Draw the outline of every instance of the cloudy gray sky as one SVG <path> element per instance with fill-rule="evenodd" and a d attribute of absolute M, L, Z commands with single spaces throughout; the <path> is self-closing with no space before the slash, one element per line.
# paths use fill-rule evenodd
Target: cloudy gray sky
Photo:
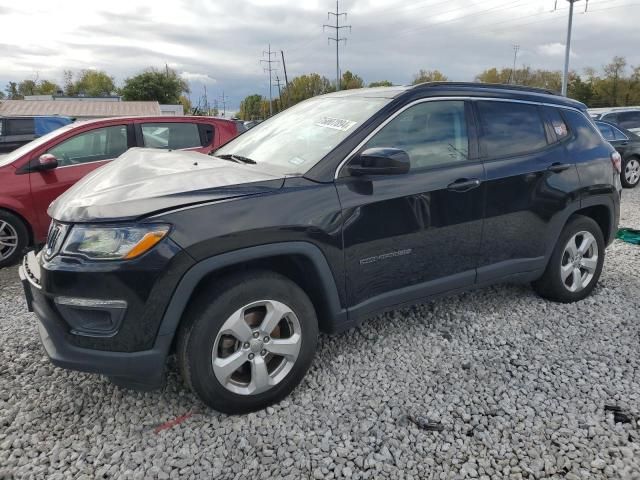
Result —
<path fill-rule="evenodd" d="M 284 50 L 289 78 L 308 72 L 317 72 L 333 79 L 335 75 L 335 48 L 327 42 L 328 32 L 323 32 L 322 24 L 327 22 L 327 11 L 335 8 L 335 0 L 171 0 L 112 0 L 108 2 L 32 0 L 25 2 L 0 0 L 0 82 L 39 77 L 61 82 L 63 69 L 103 68 L 119 82 L 149 66 L 163 67 L 166 62 L 190 82 L 192 101 L 197 102 L 206 84 L 210 100 L 225 93 L 233 110 L 247 94 L 258 93 L 268 95 L 268 80 L 259 61 L 269 42 L 276 52 Z M 519 65 L 553 69 L 562 68 L 568 9 L 567 0 L 558 0 L 558 10 L 554 12 L 554 0 L 341 0 L 341 8 L 349 12 L 347 23 L 353 27 L 345 47 L 341 49 L 341 69 L 351 70 L 369 81 L 387 79 L 400 84 L 410 82 L 413 74 L 421 68 L 441 70 L 453 80 L 473 80 L 475 75 L 487 67 L 512 65 L 514 43 L 520 45 Z M 615 55 L 625 56 L 631 65 L 640 65 L 640 0 L 589 0 L 589 12 L 584 13 L 585 0 L 576 3 L 571 67 L 579 71 L 588 66 L 599 68 Z M 279 77 L 283 78 L 282 66 L 277 63 Z"/>

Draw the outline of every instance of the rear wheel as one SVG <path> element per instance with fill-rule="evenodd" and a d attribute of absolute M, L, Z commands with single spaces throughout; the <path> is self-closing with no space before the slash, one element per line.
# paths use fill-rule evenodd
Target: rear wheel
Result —
<path fill-rule="evenodd" d="M 533 286 L 537 293 L 543 297 L 555 301 L 566 303 L 574 302 L 585 298 L 593 291 L 601 273 L 605 254 L 605 247 L 604 238 L 599 226 L 593 219 L 583 216 L 575 216 L 566 225 L 557 243 L 543 276 L 534 282 Z"/>
<path fill-rule="evenodd" d="M 254 272 L 250 274 L 232 276 L 218 283 L 214 290 L 198 297 L 179 334 L 178 355 L 183 378 L 205 403 L 218 411 L 234 414 L 258 410 L 280 400 L 290 393 L 304 376 L 314 356 L 318 333 L 317 321 L 313 306 L 307 296 L 297 285 L 281 275 L 268 272 Z"/>
<path fill-rule="evenodd" d="M 637 186 L 640 181 L 640 160 L 636 157 L 630 157 L 627 161 L 623 163 L 621 175 L 621 182 L 624 187 L 629 188 L 633 188 Z"/>
<path fill-rule="evenodd" d="M 0 267 L 10 265 L 16 262 L 24 251 L 28 243 L 28 231 L 22 220 L 15 215 L 9 212 L 0 210 Z"/>

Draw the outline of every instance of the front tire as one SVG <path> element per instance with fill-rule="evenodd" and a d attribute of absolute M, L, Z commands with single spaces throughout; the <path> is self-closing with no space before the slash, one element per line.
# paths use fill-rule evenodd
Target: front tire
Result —
<path fill-rule="evenodd" d="M 310 300 L 301 288 L 285 277 L 272 272 L 253 272 L 230 276 L 216 283 L 215 288 L 204 291 L 197 297 L 180 330 L 178 341 L 178 359 L 183 378 L 193 391 L 211 408 L 229 414 L 240 414 L 262 409 L 286 397 L 301 381 L 312 362 L 317 344 L 318 328 L 315 310 Z"/>
<path fill-rule="evenodd" d="M 575 302 L 583 299 L 590 295 L 598 281 L 602 270 L 605 254 L 605 244 L 603 235 L 599 226 L 593 219 L 579 215 L 572 217 L 564 228 L 556 245 L 543 276 L 532 284 L 535 291 L 541 296 L 550 300 L 565 303 Z"/>
<path fill-rule="evenodd" d="M 640 182 L 640 160 L 636 157 L 632 157 L 623 162 L 622 171 L 620 175 L 623 187 L 628 188 L 635 188 Z"/>
<path fill-rule="evenodd" d="M 6 211 L 0 210 L 0 268 L 14 264 L 21 256 L 28 244 L 29 237 L 27 228 L 22 220 L 14 214 Z"/>

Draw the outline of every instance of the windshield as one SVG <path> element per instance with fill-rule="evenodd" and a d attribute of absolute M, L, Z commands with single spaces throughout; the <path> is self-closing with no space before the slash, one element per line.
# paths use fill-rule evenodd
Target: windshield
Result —
<path fill-rule="evenodd" d="M 257 165 L 262 165 L 281 174 L 304 174 L 364 122 L 392 99 L 386 98 L 353 97 L 334 97 L 315 98 L 302 102 L 259 124 L 216 151 L 215 156 L 231 155 L 255 161 Z"/>
<path fill-rule="evenodd" d="M 0 156 L 0 167 L 2 167 L 10 164 L 25 154 L 30 152 L 35 149 L 61 134 L 73 128 L 78 125 L 73 123 L 66 126 L 61 127 L 28 143 L 9 153 L 5 156 Z"/>

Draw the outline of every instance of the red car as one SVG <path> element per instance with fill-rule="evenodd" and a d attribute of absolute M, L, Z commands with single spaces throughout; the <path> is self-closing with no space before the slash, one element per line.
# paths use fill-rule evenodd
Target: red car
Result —
<path fill-rule="evenodd" d="M 119 156 L 131 147 L 146 147 L 166 149 L 185 149 L 208 153 L 237 135 L 238 129 L 234 121 L 205 117 L 178 117 L 160 116 L 99 119 L 74 123 L 58 129 L 29 143 L 6 155 L 0 155 L 0 267 L 10 264 L 18 258 L 26 247 L 44 242 L 50 220 L 47 214 L 47 209 L 51 202 L 85 175 Z"/>

